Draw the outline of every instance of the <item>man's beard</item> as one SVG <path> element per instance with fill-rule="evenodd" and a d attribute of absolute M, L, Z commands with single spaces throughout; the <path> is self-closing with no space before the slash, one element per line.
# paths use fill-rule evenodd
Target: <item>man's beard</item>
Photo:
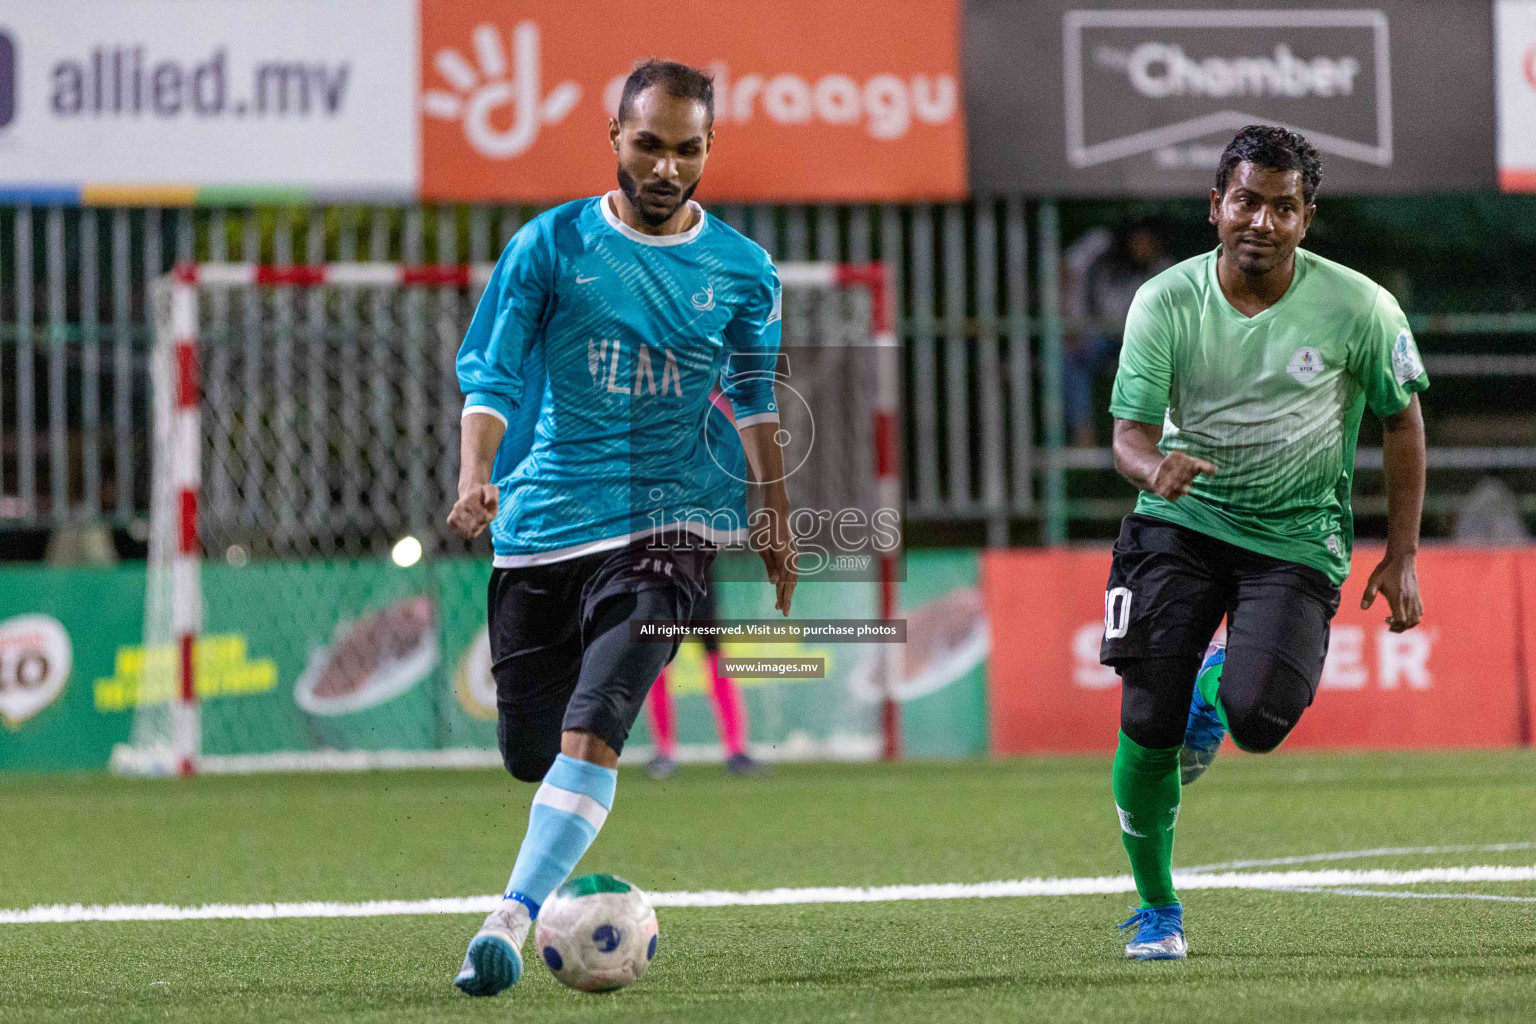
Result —
<path fill-rule="evenodd" d="M 1221 236 L 1223 249 L 1230 254 L 1231 264 L 1246 277 L 1259 277 L 1267 274 L 1286 263 L 1294 253 L 1296 245 L 1283 245 L 1278 238 L 1272 238 L 1273 246 L 1267 251 L 1244 248 L 1245 232 L 1240 229 Z"/>
<path fill-rule="evenodd" d="M 1248 253 L 1238 250 L 1237 263 L 1238 268 L 1245 276 L 1258 277 L 1269 273 L 1284 264 L 1294 252 L 1294 248 L 1288 249 L 1277 246 L 1270 253 L 1263 255 Z"/>
<path fill-rule="evenodd" d="M 688 202 L 698 185 L 698 180 L 681 192 L 674 204 L 663 213 L 657 214 L 648 212 L 641 202 L 641 188 L 634 178 L 620 166 L 617 171 L 617 177 L 620 188 L 641 220 L 649 226 L 658 227 L 663 224 Z"/>

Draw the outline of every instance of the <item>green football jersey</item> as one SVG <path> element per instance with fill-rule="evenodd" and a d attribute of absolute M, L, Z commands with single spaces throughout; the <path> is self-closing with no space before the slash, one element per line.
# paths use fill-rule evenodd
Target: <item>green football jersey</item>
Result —
<path fill-rule="evenodd" d="M 1197 477 L 1188 495 L 1174 502 L 1143 491 L 1135 509 L 1253 551 L 1320 569 L 1338 584 L 1348 575 L 1353 534 L 1350 498 L 1358 429 L 1365 407 L 1381 418 L 1400 412 L 1429 382 L 1405 317 L 1392 295 L 1363 275 L 1303 250 L 1296 250 L 1294 278 L 1279 302 L 1249 318 L 1225 298 L 1215 275 L 1220 248 L 1159 273 L 1139 290 L 1129 312 L 1110 410 L 1116 418 L 1163 424 L 1160 451 L 1181 451 L 1215 464 L 1217 474 Z"/>

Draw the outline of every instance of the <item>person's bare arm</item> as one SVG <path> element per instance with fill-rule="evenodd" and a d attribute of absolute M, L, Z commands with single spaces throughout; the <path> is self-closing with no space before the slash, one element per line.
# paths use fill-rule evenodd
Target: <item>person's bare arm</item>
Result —
<path fill-rule="evenodd" d="M 1418 548 L 1425 487 L 1425 439 L 1422 413 L 1418 397 L 1414 395 L 1405 409 L 1384 419 L 1383 461 L 1388 501 L 1388 534 L 1386 554 L 1371 574 L 1362 598 L 1361 609 L 1370 608 L 1379 592 L 1386 596 L 1391 613 L 1387 623 L 1392 632 L 1402 632 L 1418 624 L 1423 614 L 1415 561 Z"/>
<path fill-rule="evenodd" d="M 768 529 L 759 552 L 765 564 L 769 580 L 775 587 L 775 607 L 784 615 L 788 615 L 797 579 L 794 539 L 789 528 L 790 506 L 785 483 L 782 450 L 775 438 L 780 424 L 764 422 L 746 426 L 739 431 L 745 453 L 754 478 L 763 489 L 763 507 L 768 517 Z M 760 532 L 754 529 L 751 533 L 755 539 Z"/>
<path fill-rule="evenodd" d="M 1120 475 L 1139 489 L 1151 492 L 1170 500 L 1177 500 L 1187 494 L 1196 475 L 1215 475 L 1217 467 L 1210 462 L 1176 451 L 1164 455 L 1157 447 L 1162 431 L 1161 425 L 1117 418 L 1114 422 L 1113 449 L 1115 468 Z"/>
<path fill-rule="evenodd" d="M 457 499 L 447 519 L 451 529 L 465 540 L 472 540 L 480 535 L 494 518 L 498 507 L 498 491 L 490 479 L 496 452 L 505 431 L 505 425 L 496 416 L 479 412 L 471 412 L 461 418 L 461 461 Z"/>

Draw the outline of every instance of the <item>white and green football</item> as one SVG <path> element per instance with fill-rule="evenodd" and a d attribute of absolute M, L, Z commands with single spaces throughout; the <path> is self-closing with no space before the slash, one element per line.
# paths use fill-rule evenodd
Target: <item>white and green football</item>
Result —
<path fill-rule="evenodd" d="M 658 928 L 656 914 L 645 894 L 625 879 L 608 874 L 591 874 L 569 880 L 543 905 L 536 920 L 535 941 L 541 958 L 561 982 L 580 991 L 605 992 L 623 988 L 641 979 L 657 950 Z"/>

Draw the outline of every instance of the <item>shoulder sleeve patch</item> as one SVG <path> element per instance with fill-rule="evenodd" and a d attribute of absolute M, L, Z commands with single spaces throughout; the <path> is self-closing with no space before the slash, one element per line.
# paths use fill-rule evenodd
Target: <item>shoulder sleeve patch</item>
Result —
<path fill-rule="evenodd" d="M 1391 355 L 1394 378 L 1399 385 L 1404 385 L 1424 374 L 1424 368 L 1414 340 L 1410 332 L 1404 329 L 1399 331 L 1394 342 Z"/>

